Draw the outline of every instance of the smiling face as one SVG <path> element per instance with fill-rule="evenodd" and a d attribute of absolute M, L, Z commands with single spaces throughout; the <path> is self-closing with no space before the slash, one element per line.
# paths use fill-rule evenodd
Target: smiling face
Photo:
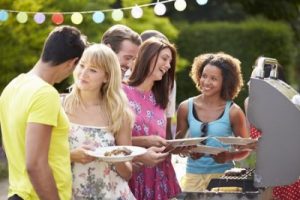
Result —
<path fill-rule="evenodd" d="M 139 46 L 128 40 L 124 40 L 121 44 L 119 52 L 117 54 L 118 59 L 120 63 L 122 72 L 122 77 L 123 77 L 126 71 L 130 68 L 132 68 L 133 63 L 136 58 L 139 48 Z"/>
<path fill-rule="evenodd" d="M 220 69 L 214 65 L 208 64 L 204 67 L 202 74 L 200 78 L 200 85 L 201 91 L 203 95 L 211 96 L 216 95 L 220 96 L 222 87 L 223 79 L 222 73 Z"/>
<path fill-rule="evenodd" d="M 156 58 L 156 56 L 152 59 L 151 64 L 150 72 L 149 76 L 153 81 L 157 81 L 162 79 L 162 78 L 167 72 L 170 68 L 171 66 L 170 64 L 172 60 L 172 53 L 170 49 L 169 48 L 165 48 L 161 50 L 157 56 Z M 156 64 L 155 62 L 156 60 Z"/>
<path fill-rule="evenodd" d="M 82 59 L 76 67 L 73 74 L 76 86 L 81 90 L 100 92 L 100 90 L 103 84 L 107 82 L 107 76 L 104 70 L 104 69 L 94 66 L 91 65 L 83 60 Z"/>

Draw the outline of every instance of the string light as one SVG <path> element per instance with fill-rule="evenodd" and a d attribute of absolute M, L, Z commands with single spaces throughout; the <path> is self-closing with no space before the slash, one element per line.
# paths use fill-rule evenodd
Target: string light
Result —
<path fill-rule="evenodd" d="M 58 25 L 63 23 L 64 19 L 63 14 L 59 13 L 55 13 L 51 16 L 53 17 L 51 18 L 53 23 Z"/>
<path fill-rule="evenodd" d="M 132 8 L 131 13 L 132 17 L 137 19 L 142 17 L 143 13 L 143 12 L 142 8 L 137 5 L 136 6 Z"/>
<path fill-rule="evenodd" d="M 104 21 L 105 17 L 104 13 L 100 11 L 98 11 L 94 13 L 93 16 L 93 21 L 96 23 L 102 23 Z"/>
<path fill-rule="evenodd" d="M 46 18 L 44 14 L 42 13 L 36 13 L 34 16 L 34 21 L 38 24 L 42 24 L 45 20 Z"/>
<path fill-rule="evenodd" d="M 154 13 L 159 16 L 161 16 L 165 14 L 166 12 L 166 6 L 161 2 L 157 2 L 154 8 Z"/>
<path fill-rule="evenodd" d="M 186 9 L 187 5 L 185 0 L 176 0 L 174 4 L 175 9 L 178 11 L 184 11 Z"/>
<path fill-rule="evenodd" d="M 208 0 L 196 0 L 196 1 L 199 5 L 203 5 L 207 4 Z"/>
<path fill-rule="evenodd" d="M 0 21 L 6 21 L 8 18 L 8 12 L 4 10 L 1 10 L 0 13 Z"/>
<path fill-rule="evenodd" d="M 118 21 L 122 20 L 122 19 L 124 15 L 123 11 L 120 9 L 116 9 L 112 11 L 112 16 L 113 20 Z"/>
<path fill-rule="evenodd" d="M 23 12 L 19 12 L 16 17 L 17 21 L 20 23 L 26 23 L 28 19 L 28 17 L 27 13 Z"/>
<path fill-rule="evenodd" d="M 81 23 L 83 21 L 83 17 L 81 13 L 77 12 L 73 13 L 71 16 L 71 20 L 73 24 L 77 24 L 77 25 Z"/>
<path fill-rule="evenodd" d="M 83 14 L 92 14 L 92 18 L 95 23 L 102 23 L 105 18 L 105 13 L 110 12 L 113 20 L 118 21 L 122 20 L 124 16 L 124 12 L 123 11 L 127 10 L 131 10 L 131 14 L 133 18 L 141 18 L 143 15 L 143 7 L 154 6 L 154 13 L 159 16 L 165 15 L 166 11 L 165 3 L 175 2 L 174 6 L 176 10 L 181 11 L 186 8 L 186 4 L 185 0 L 166 0 L 160 1 L 158 0 L 157 2 L 127 7 L 116 9 L 97 10 L 85 11 L 63 12 L 45 12 L 41 11 L 37 12 L 30 11 L 10 10 L 0 9 L 0 22 L 7 21 L 10 16 L 10 13 L 17 13 L 16 19 L 20 23 L 25 23 L 29 20 L 28 15 L 33 15 L 33 20 L 34 18 L 35 23 L 40 24 L 44 23 L 47 15 L 50 15 L 51 20 L 54 24 L 58 25 L 63 23 L 65 15 L 71 15 L 71 22 L 75 24 L 80 24 L 83 20 Z"/>

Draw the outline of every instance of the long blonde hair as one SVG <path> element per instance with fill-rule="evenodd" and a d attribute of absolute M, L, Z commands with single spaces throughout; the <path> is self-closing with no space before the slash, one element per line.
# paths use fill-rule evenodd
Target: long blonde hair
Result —
<path fill-rule="evenodd" d="M 134 119 L 133 113 L 129 106 L 127 97 L 122 89 L 121 84 L 121 70 L 119 62 L 117 57 L 113 51 L 110 48 L 103 44 L 94 44 L 86 48 L 82 56 L 81 61 L 95 67 L 103 70 L 106 74 L 107 78 L 107 82 L 102 85 L 99 92 L 99 99 L 103 101 L 103 106 L 107 113 L 109 125 L 108 128 L 115 136 L 119 132 L 121 128 L 123 123 L 129 124 L 131 128 L 133 127 Z M 74 113 L 79 106 L 84 106 L 80 93 L 80 89 L 74 83 L 71 87 L 72 89 L 69 95 L 68 94 L 64 102 L 64 106 L 67 113 L 70 114 Z"/>

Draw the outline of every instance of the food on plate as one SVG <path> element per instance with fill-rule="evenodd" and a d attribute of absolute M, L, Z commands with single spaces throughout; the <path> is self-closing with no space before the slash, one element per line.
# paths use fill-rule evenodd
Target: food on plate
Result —
<path fill-rule="evenodd" d="M 246 169 L 244 168 L 233 168 L 225 171 L 225 176 L 240 176 L 246 173 Z"/>
<path fill-rule="evenodd" d="M 242 192 L 242 188 L 240 187 L 214 187 L 216 188 L 212 188 L 211 191 L 214 192 Z"/>
<path fill-rule="evenodd" d="M 117 148 L 113 150 L 105 152 L 104 155 L 105 156 L 118 156 L 122 155 L 123 156 L 127 156 L 131 154 L 132 152 L 131 150 L 125 147 L 119 147 L 121 148 Z"/>

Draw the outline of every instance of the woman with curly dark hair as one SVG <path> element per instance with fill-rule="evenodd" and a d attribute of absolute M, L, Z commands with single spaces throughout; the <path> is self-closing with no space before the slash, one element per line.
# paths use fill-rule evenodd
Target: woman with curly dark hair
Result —
<path fill-rule="evenodd" d="M 195 58 L 192 67 L 190 75 L 192 79 L 195 83 L 197 88 L 201 93 L 182 102 L 179 106 L 177 113 L 177 133 L 176 138 L 191 137 L 201 137 L 205 136 L 212 137 L 228 137 L 233 136 L 247 138 L 248 134 L 245 115 L 240 107 L 232 101 L 238 95 L 243 84 L 243 80 L 240 68 L 240 61 L 237 59 L 225 53 L 215 53 L 213 54 L 202 54 Z M 233 152 L 226 151 L 216 155 L 198 154 L 193 153 L 188 156 L 186 173 L 181 180 L 181 186 L 183 191 L 192 192 L 198 192 L 206 189 L 210 179 L 219 177 L 227 170 L 232 168 L 234 164 L 233 160 L 241 159 L 250 154 L 246 151 Z M 214 138 L 209 138 L 205 141 L 205 145 L 216 147 L 229 148 Z M 185 136 L 188 130 L 189 136 Z"/>

